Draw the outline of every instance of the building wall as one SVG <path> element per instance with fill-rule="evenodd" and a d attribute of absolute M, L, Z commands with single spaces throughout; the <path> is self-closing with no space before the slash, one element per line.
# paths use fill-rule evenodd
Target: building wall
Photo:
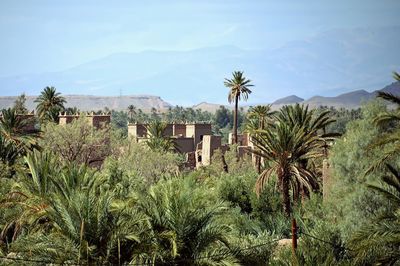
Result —
<path fill-rule="evenodd" d="M 91 125 L 97 128 L 103 128 L 109 125 L 110 123 L 111 118 L 110 115 L 90 115 L 86 117 L 89 119 L 89 123 L 91 123 Z"/>
<path fill-rule="evenodd" d="M 145 137 L 147 136 L 147 130 L 143 124 L 138 124 L 134 123 L 136 124 L 128 124 L 128 135 L 134 137 L 134 138 Z"/>
<path fill-rule="evenodd" d="M 172 135 L 175 136 L 180 136 L 187 137 L 186 134 L 186 125 L 184 124 L 175 124 L 174 122 L 173 127 L 173 131 Z"/>
<path fill-rule="evenodd" d="M 69 115 L 67 116 L 59 116 L 59 125 L 65 125 L 70 123 L 78 117 Z"/>
<path fill-rule="evenodd" d="M 103 114 L 104 115 L 99 115 L 89 114 L 91 115 L 86 115 L 84 116 L 88 123 L 88 124 L 97 128 L 101 128 L 105 127 L 109 125 L 111 120 L 111 116 Z M 69 124 L 76 119 L 77 119 L 81 116 L 77 114 L 73 115 L 61 114 L 59 116 L 59 125 L 64 125 Z"/>
<path fill-rule="evenodd" d="M 174 144 L 175 142 L 176 147 L 180 153 L 187 153 L 195 151 L 193 138 L 177 137 L 178 138 L 173 138 Z"/>
<path fill-rule="evenodd" d="M 200 142 L 202 141 L 202 137 L 206 135 L 211 135 L 211 124 L 187 124 L 186 127 L 186 137 L 193 137 L 194 139 L 194 146 L 195 146 Z"/>
<path fill-rule="evenodd" d="M 164 138 L 165 137 L 169 137 L 173 136 L 173 124 L 167 124 L 165 129 L 163 133 Z"/>
<path fill-rule="evenodd" d="M 215 150 L 219 149 L 221 147 L 221 143 L 222 137 L 220 136 L 205 135 L 203 136 L 202 147 L 202 154 L 201 156 L 202 160 L 201 164 L 205 166 L 211 164 L 211 159 L 213 155 Z"/>

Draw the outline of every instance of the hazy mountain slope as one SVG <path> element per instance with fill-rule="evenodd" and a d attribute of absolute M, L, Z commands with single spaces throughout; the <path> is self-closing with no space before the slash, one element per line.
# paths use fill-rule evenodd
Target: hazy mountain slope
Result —
<path fill-rule="evenodd" d="M 227 108 L 228 109 L 233 110 L 233 106 L 231 105 L 214 104 L 212 103 L 202 102 L 202 103 L 192 106 L 193 109 L 199 109 L 203 111 L 207 111 L 213 113 L 221 107 L 219 106 L 223 106 Z"/>
<path fill-rule="evenodd" d="M 63 95 L 66 99 L 67 102 L 66 107 L 76 107 L 83 111 L 100 110 L 104 110 L 105 107 L 116 110 L 126 110 L 128 106 L 132 104 L 137 108 L 139 108 L 145 111 L 148 111 L 152 108 L 160 109 L 162 110 L 170 107 L 170 104 L 164 101 L 158 96 L 151 96 L 145 95 L 131 96 L 113 97 L 82 95 Z M 10 97 L 0 97 L 0 109 L 5 108 L 12 107 L 16 98 L 16 97 L 8 96 Z M 38 97 L 34 96 L 27 96 L 27 100 L 26 105 L 29 110 L 34 110 L 36 106 L 34 100 Z"/>
<path fill-rule="evenodd" d="M 312 109 L 321 106 L 332 106 L 336 108 L 343 108 L 350 109 L 359 108 L 365 102 L 375 98 L 377 91 L 383 91 L 391 93 L 396 95 L 400 95 L 400 82 L 395 82 L 387 86 L 382 89 L 371 92 L 371 93 L 364 90 L 358 90 L 332 97 L 314 96 L 307 100 L 303 100 L 303 99 L 297 96 L 293 95 L 282 98 L 277 100 L 272 103 L 272 110 L 278 110 L 283 106 L 289 104 L 299 103 L 309 105 Z M 202 110 L 204 105 L 208 110 L 215 110 L 219 108 L 219 104 L 204 103 L 197 105 Z M 246 105 L 240 105 L 246 110 L 249 107 Z"/>
<path fill-rule="evenodd" d="M 381 91 L 394 94 L 396 95 L 400 95 L 400 81 L 396 82 L 393 82 L 393 83 L 389 85 L 384 87 L 384 88 L 379 91 Z"/>
<path fill-rule="evenodd" d="M 364 90 L 358 90 L 352 92 L 339 95 L 335 97 L 329 97 L 315 96 L 305 101 L 304 100 L 304 104 L 308 104 L 312 108 L 320 106 L 333 106 L 337 108 L 345 108 L 349 109 L 356 108 L 360 107 L 362 103 L 369 100 L 375 96 L 375 95 Z"/>
<path fill-rule="evenodd" d="M 255 86 L 249 100 L 250 104 L 261 101 L 270 102 L 274 99 L 293 94 L 300 94 L 306 98 L 316 95 L 332 96 L 355 89 L 364 89 L 369 91 L 383 86 L 391 81 L 391 71 L 400 70 L 400 53 L 394 53 L 400 46 L 400 26 L 371 29 L 335 30 L 324 32 L 306 40 L 289 43 L 277 50 L 248 51 L 229 46 L 205 48 L 191 51 L 178 52 L 170 51 L 150 51 L 139 53 L 123 53 L 115 54 L 60 72 L 0 78 L 0 95 L 14 95 L 23 91 L 31 95 L 37 95 L 43 87 L 50 85 L 57 87 L 62 94 L 78 94 L 82 93 L 99 95 L 146 94 L 158 95 L 172 104 L 191 105 L 201 101 L 226 103 L 227 90 L 223 85 L 224 78 L 230 76 L 233 70 L 244 70 L 246 76 L 252 79 Z"/>

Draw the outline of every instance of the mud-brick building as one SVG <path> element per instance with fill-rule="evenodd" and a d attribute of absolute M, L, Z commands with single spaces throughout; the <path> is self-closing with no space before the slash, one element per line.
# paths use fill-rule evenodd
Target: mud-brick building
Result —
<path fill-rule="evenodd" d="M 65 125 L 70 123 L 81 116 L 82 116 L 87 120 L 88 124 L 95 127 L 96 128 L 101 128 L 105 127 L 109 125 L 111 120 L 111 116 L 109 113 L 105 114 L 105 113 L 100 114 L 96 114 L 92 113 L 71 114 L 64 113 L 60 113 L 59 116 L 59 125 Z"/>
<path fill-rule="evenodd" d="M 212 135 L 211 127 L 211 123 L 171 123 L 167 124 L 163 134 L 166 137 L 171 137 L 174 141 L 178 150 L 183 153 L 186 153 L 195 151 L 197 146 L 203 139 L 204 135 Z M 147 130 L 147 124 L 133 123 L 128 125 L 128 135 L 134 138 L 136 142 L 141 142 L 146 140 L 149 136 Z"/>
<path fill-rule="evenodd" d="M 186 154 L 188 167 L 191 168 L 199 167 L 203 165 L 209 165 L 215 150 L 219 149 L 223 146 L 221 142 L 221 137 L 212 135 L 211 123 L 171 123 L 166 125 L 163 135 L 166 137 L 170 137 L 174 141 L 178 151 L 182 153 Z M 140 142 L 146 141 L 149 136 L 147 130 L 147 124 L 133 123 L 128 125 L 128 135 L 134 138 L 135 141 Z"/>

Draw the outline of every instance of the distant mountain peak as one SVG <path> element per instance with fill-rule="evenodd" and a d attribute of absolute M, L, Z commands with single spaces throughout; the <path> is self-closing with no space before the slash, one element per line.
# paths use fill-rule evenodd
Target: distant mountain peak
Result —
<path fill-rule="evenodd" d="M 304 101 L 304 99 L 299 97 L 295 95 L 291 95 L 277 100 L 272 103 L 272 104 L 276 105 L 283 104 L 290 104 L 299 103 Z"/>

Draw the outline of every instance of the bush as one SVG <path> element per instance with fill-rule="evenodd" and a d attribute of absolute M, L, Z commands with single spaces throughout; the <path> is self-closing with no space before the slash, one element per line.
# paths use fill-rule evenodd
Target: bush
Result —
<path fill-rule="evenodd" d="M 149 148 L 142 143 L 135 143 L 131 140 L 124 142 L 125 146 L 120 146 L 120 150 L 117 155 L 107 158 L 105 162 L 104 170 L 109 171 L 114 167 L 114 171 L 121 171 L 124 175 L 140 177 L 147 184 L 152 184 L 163 178 L 167 178 L 180 175 L 180 165 L 183 163 L 182 158 L 179 154 L 171 153 L 162 153 L 150 150 Z"/>

